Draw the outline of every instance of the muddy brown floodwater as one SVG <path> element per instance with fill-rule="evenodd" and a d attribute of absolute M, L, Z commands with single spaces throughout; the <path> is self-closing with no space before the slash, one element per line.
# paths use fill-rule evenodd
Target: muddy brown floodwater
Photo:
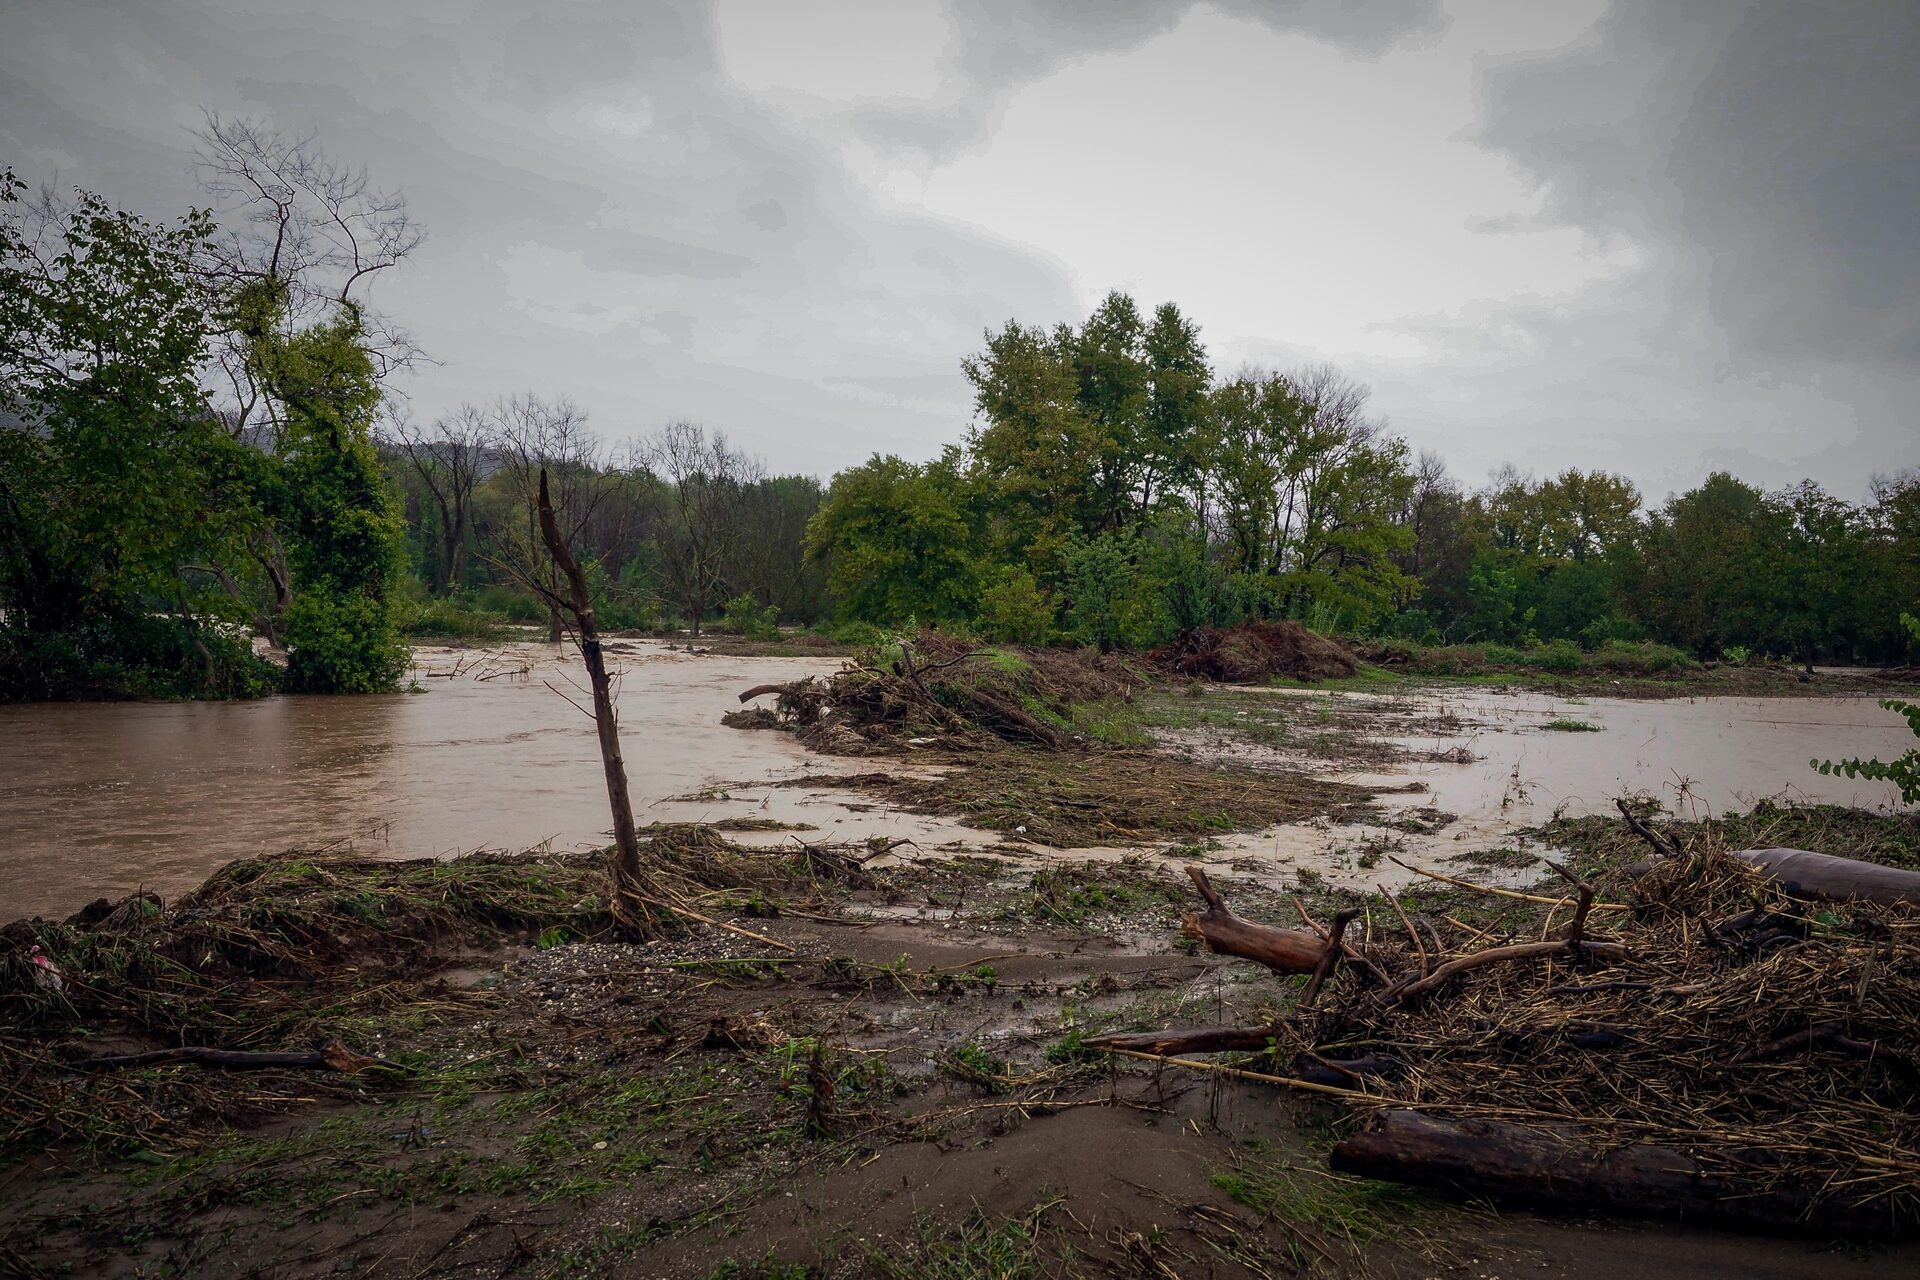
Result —
<path fill-rule="evenodd" d="M 1390 861 L 1393 856 L 1425 865 L 1526 843 L 1521 833 L 1555 818 L 1612 812 L 1616 796 L 1651 796 L 1676 815 L 1696 819 L 1750 808 L 1760 800 L 1897 810 L 1901 798 L 1892 783 L 1817 773 L 1808 760 L 1900 755 L 1914 744 L 1906 722 L 1870 697 L 1591 699 L 1506 689 L 1429 685 L 1387 694 L 1240 691 L 1238 697 L 1305 699 L 1332 714 L 1358 710 L 1376 723 L 1373 735 L 1407 749 L 1421 759 L 1374 770 L 1321 765 L 1316 771 L 1357 785 L 1420 786 L 1418 791 L 1380 796 L 1387 813 L 1439 810 L 1451 819 L 1434 831 L 1411 832 L 1392 825 L 1305 823 L 1225 838 L 1217 855 L 1223 863 L 1252 857 L 1284 870 L 1308 866 L 1341 887 L 1393 886 L 1418 878 Z M 1517 866 L 1503 874 L 1480 870 L 1472 878 L 1521 883 L 1539 878 L 1540 867 Z M 1277 763 L 1315 769 L 1313 760 L 1281 749 L 1270 753 Z"/>
<path fill-rule="evenodd" d="M 555 646 L 519 643 L 494 652 L 420 648 L 411 677 L 426 693 L 353 698 L 292 697 L 237 704 L 72 704 L 0 707 L 0 919 L 69 912 L 91 899 L 147 887 L 172 896 L 234 858 L 293 848 L 331 848 L 381 856 L 447 855 L 478 848 L 583 847 L 605 843 L 606 803 L 591 720 L 561 695 L 586 703 L 579 663 Z M 1378 733 L 1426 755 L 1463 747 L 1471 763 L 1414 763 L 1362 773 L 1280 751 L 1272 762 L 1390 787 L 1418 780 L 1427 790 L 1382 797 L 1387 809 L 1438 808 L 1458 819 L 1423 835 L 1383 826 L 1306 823 L 1223 839 L 1205 859 L 1285 877 L 1309 868 L 1339 884 L 1379 884 L 1412 879 L 1378 851 L 1428 863 L 1513 843 L 1518 832 L 1555 814 L 1605 811 L 1616 794 L 1650 792 L 1685 814 L 1747 805 L 1765 796 L 1880 807 L 1896 800 L 1888 785 L 1822 777 L 1806 766 L 1809 756 L 1896 755 L 1912 742 L 1903 721 L 1863 698 L 1578 700 L 1473 687 L 1427 687 L 1390 695 L 1331 695 L 1378 711 Z M 765 818 L 810 825 L 820 838 L 911 837 L 920 850 L 996 844 L 1000 838 L 944 819 L 901 814 L 844 791 L 768 784 L 847 768 L 847 762 L 812 754 L 786 734 L 729 730 L 718 721 L 744 687 L 836 670 L 839 659 L 691 656 L 650 642 L 611 645 L 619 666 L 623 745 L 640 822 Z M 1582 719 L 1600 727 L 1593 733 L 1548 731 L 1552 719 Z M 1233 698 L 1326 698 L 1330 695 L 1237 690 Z M 785 834 L 755 832 L 737 838 L 778 842 Z"/>
<path fill-rule="evenodd" d="M 412 674 L 425 693 L 358 697 L 283 697 L 245 703 L 44 704 L 0 709 L 0 919 L 70 912 L 93 898 L 150 888 L 168 896 L 196 885 L 226 861 L 267 851 L 327 847 L 382 856 L 444 855 L 478 848 L 581 847 L 605 843 L 609 817 L 592 721 L 555 691 L 587 705 L 581 666 L 553 645 L 517 644 L 489 654 L 430 648 L 417 650 Z M 835 769 L 839 762 L 813 755 L 785 734 L 741 732 L 721 726 L 719 717 L 749 685 L 836 670 L 839 659 L 696 657 L 635 641 L 611 646 L 618 664 L 624 753 L 639 822 L 761 817 L 812 825 L 831 839 L 908 836 L 929 847 L 959 839 L 993 839 L 948 822 L 890 812 L 850 794 L 766 786 L 714 789 Z"/>

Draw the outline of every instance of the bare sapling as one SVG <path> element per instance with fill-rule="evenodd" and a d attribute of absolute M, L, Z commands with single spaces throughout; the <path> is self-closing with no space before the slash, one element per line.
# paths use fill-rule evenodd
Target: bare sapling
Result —
<path fill-rule="evenodd" d="M 621 750 L 611 686 L 586 576 L 560 531 L 549 494 L 547 471 L 540 469 L 538 489 L 538 523 L 547 550 L 565 583 L 565 596 L 539 586 L 551 606 L 571 617 L 590 684 L 593 711 L 611 813 L 614 844 L 611 899 L 616 920 L 635 933 L 646 932 L 652 912 L 634 909 L 636 905 L 658 908 L 665 905 L 659 893 L 652 890 L 643 866 Z"/>

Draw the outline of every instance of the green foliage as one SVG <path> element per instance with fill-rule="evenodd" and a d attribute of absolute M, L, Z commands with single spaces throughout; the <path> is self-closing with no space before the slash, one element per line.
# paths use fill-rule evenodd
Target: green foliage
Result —
<path fill-rule="evenodd" d="M 1581 668 L 1581 653 L 1577 645 L 1565 639 L 1557 639 L 1526 657 L 1527 663 L 1556 674 L 1573 674 Z"/>
<path fill-rule="evenodd" d="M 0 664 L 10 696 L 132 693 L 166 696 L 249 696 L 273 687 L 271 675 L 220 625 L 244 614 L 205 568 L 239 559 L 257 460 L 215 420 L 200 385 L 217 303 L 195 265 L 213 233 L 209 217 L 196 211 L 170 226 L 146 221 L 82 190 L 67 205 L 49 202 L 22 208 L 22 184 L 9 172 L 0 177 L 0 412 L 0 477 Z"/>
<path fill-rule="evenodd" d="M 761 606 L 751 593 L 743 593 L 730 600 L 724 605 L 719 629 L 750 639 L 764 640 L 778 638 L 778 607 L 771 605 Z"/>
<path fill-rule="evenodd" d="M 1002 642 L 1035 645 L 1044 644 L 1051 633 L 1054 609 L 1030 571 L 1022 566 L 997 566 L 980 595 L 977 619 L 978 628 L 986 638 Z"/>
<path fill-rule="evenodd" d="M 1062 557 L 1068 633 L 1080 643 L 1098 646 L 1103 651 L 1136 646 L 1147 637 L 1153 618 L 1142 576 L 1133 557 L 1132 539 L 1129 535 L 1108 533 L 1089 540 L 1074 535 L 1067 540 Z"/>
<path fill-rule="evenodd" d="M 406 653 L 399 636 L 395 606 L 401 564 L 400 523 L 392 508 L 370 432 L 381 395 L 358 310 L 346 305 L 334 318 L 287 335 L 270 322 L 271 304 L 254 296 L 271 296 L 270 284 L 242 290 L 240 309 L 254 316 L 249 359 L 260 381 L 286 408 L 277 452 L 282 467 L 272 506 L 284 531 L 295 591 L 284 621 L 289 653 L 287 684 L 292 692 L 359 693 L 391 691 L 405 665 Z"/>
<path fill-rule="evenodd" d="M 1920 804 L 1920 748 L 1916 748 L 1891 761 L 1850 759 L 1839 761 L 1809 760 L 1810 766 L 1827 776 L 1842 774 L 1849 778 L 1860 778 L 1890 782 L 1898 789 L 1904 804 Z M 1896 699 L 1887 699 L 1880 702 L 1880 706 L 1904 717 L 1915 738 L 1920 738 L 1920 704 Z M 1920 618 L 1902 612 L 1900 619 L 1901 626 L 1916 642 L 1920 642 Z"/>
<path fill-rule="evenodd" d="M 1216 1174 L 1211 1182 L 1238 1202 L 1265 1216 L 1276 1217 L 1315 1233 L 1355 1254 L 1382 1238 L 1405 1235 L 1414 1227 L 1418 1213 L 1430 1203 L 1424 1193 L 1395 1184 L 1331 1173 L 1315 1167 L 1297 1165 L 1277 1154 L 1262 1151 L 1233 1169 Z"/>
<path fill-rule="evenodd" d="M 940 460 L 920 467 L 892 456 L 879 456 L 837 475 L 824 504 L 807 526 L 806 537 L 810 555 L 828 565 L 828 583 L 847 618 L 878 624 L 893 624 L 911 615 L 929 623 L 966 619 L 977 595 L 978 548 L 970 512 L 968 489 L 957 452 L 951 450 Z"/>
<path fill-rule="evenodd" d="M 51 632 L 28 632 L 0 626 L 0 703 L 95 697 L 241 699 L 265 696 L 280 688 L 280 670 L 255 655 L 247 638 L 228 629 L 202 626 L 195 618 L 125 612 L 98 615 L 82 625 Z"/>

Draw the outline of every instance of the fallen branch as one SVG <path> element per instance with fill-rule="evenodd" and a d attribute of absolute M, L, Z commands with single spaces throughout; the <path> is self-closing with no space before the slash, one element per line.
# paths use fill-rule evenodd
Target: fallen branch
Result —
<path fill-rule="evenodd" d="M 1572 905 L 1577 900 L 1563 896 L 1555 898 L 1492 886 L 1478 884 L 1414 865 L 1388 854 L 1388 859 L 1403 868 L 1428 878 L 1485 894 L 1552 906 Z M 1591 909 L 1605 911 L 1626 911 L 1631 909 L 1630 904 L 1596 902 Z"/>
<path fill-rule="evenodd" d="M 1083 1042 L 1086 1048 L 1113 1051 L 1140 1052 L 1156 1055 L 1262 1050 L 1271 1047 L 1275 1031 L 1265 1027 L 1210 1027 L 1135 1033 L 1110 1033 L 1088 1038 Z"/>
<path fill-rule="evenodd" d="M 1672 838 L 1651 828 L 1637 816 L 1624 798 L 1616 798 L 1616 805 L 1631 830 L 1653 848 L 1657 857 L 1684 859 L 1686 854 Z"/>
<path fill-rule="evenodd" d="M 1316 973 L 1328 953 L 1329 945 L 1314 933 L 1259 924 L 1237 916 L 1228 908 L 1210 882 L 1204 870 L 1196 865 L 1185 868 L 1208 907 L 1204 912 L 1187 915 L 1182 924 L 1182 935 L 1204 942 L 1211 952 L 1252 960 L 1280 973 Z"/>
<path fill-rule="evenodd" d="M 1108 1051 L 1114 1055 L 1199 1071 L 1335 1096 L 1363 1099 L 1379 1102 L 1379 1096 L 1355 1089 L 1319 1083 L 1314 1081 L 1252 1071 L 1220 1064 L 1133 1050 L 1115 1048 Z"/>
<path fill-rule="evenodd" d="M 1362 913 L 1352 908 L 1340 911 L 1334 918 L 1329 935 L 1324 945 L 1323 954 L 1301 996 L 1301 1007 L 1311 1007 L 1315 1002 L 1325 982 L 1332 976 L 1344 952 L 1343 937 L 1348 925 Z"/>
<path fill-rule="evenodd" d="M 740 693 L 737 698 L 743 704 L 759 696 L 784 693 L 790 687 L 786 684 L 780 683 L 769 683 L 755 686 Z"/>
<path fill-rule="evenodd" d="M 1394 1108 L 1334 1147 L 1330 1164 L 1337 1171 L 1515 1203 L 1592 1213 L 1598 1211 L 1781 1231 L 1799 1230 L 1837 1236 L 1892 1236 L 1911 1228 L 1886 1200 L 1857 1203 L 1829 1196 L 1822 1180 L 1735 1180 L 1724 1178 L 1684 1151 L 1641 1144 L 1598 1151 L 1563 1130 L 1533 1128 L 1475 1118 L 1450 1118 Z"/>
<path fill-rule="evenodd" d="M 1751 1047 L 1733 1056 L 1728 1062 L 1730 1066 L 1757 1062 L 1781 1056 L 1796 1050 L 1826 1046 L 1889 1062 L 1913 1072 L 1915 1066 L 1899 1055 L 1871 1042 L 1861 1040 L 1846 1034 L 1841 1024 L 1836 1022 L 1820 1022 L 1798 1031 Z"/>
<path fill-rule="evenodd" d="M 125 1069 L 175 1062 L 185 1062 L 236 1070 L 252 1070 L 276 1068 L 330 1070 L 352 1075 L 371 1068 L 410 1073 L 410 1068 L 390 1060 L 361 1054 L 335 1039 L 317 1051 L 242 1051 L 193 1046 L 176 1047 L 130 1054 L 101 1056 L 79 1059 L 67 1064 L 71 1069 L 84 1071 Z"/>
<path fill-rule="evenodd" d="M 1625 959 L 1629 950 L 1621 943 L 1582 941 L 1570 944 L 1568 940 L 1550 940 L 1489 948 L 1448 961 L 1423 978 L 1406 983 L 1387 992 L 1384 998 L 1393 1002 L 1404 1002 L 1434 990 L 1458 974 L 1487 965 L 1564 954 L 1571 950 L 1594 958 Z"/>

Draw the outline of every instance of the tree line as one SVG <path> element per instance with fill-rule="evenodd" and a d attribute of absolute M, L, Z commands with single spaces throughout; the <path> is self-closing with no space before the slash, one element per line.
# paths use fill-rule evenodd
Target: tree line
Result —
<path fill-rule="evenodd" d="M 544 470 L 558 527 L 586 576 L 606 625 L 767 631 L 777 624 L 942 625 L 1005 641 L 1145 648 L 1192 627 L 1291 617 L 1323 630 L 1428 643 L 1674 644 L 1706 658 L 1776 653 L 1805 661 L 1899 661 L 1911 652 L 1898 616 L 1920 599 L 1920 472 L 1879 479 L 1866 503 L 1847 503 L 1809 481 L 1770 493 L 1722 473 L 1652 509 L 1628 479 L 1596 470 L 1536 479 L 1508 470 L 1470 489 L 1369 414 L 1367 389 L 1329 366 L 1215 372 L 1196 323 L 1170 303 L 1148 312 L 1114 292 L 1079 325 L 1003 325 L 963 362 L 976 410 L 962 437 L 929 462 L 879 454 L 832 477 L 778 476 L 722 434 L 681 420 L 610 450 L 572 400 L 521 393 L 475 402 L 421 425 L 391 385 L 420 355 L 408 333 L 369 304 L 370 283 L 406 262 L 424 238 L 400 198 L 301 138 L 209 117 L 199 158 L 210 208 L 155 222 L 80 190 L 64 200 L 0 178 L 0 698 L 124 691 L 186 696 L 391 689 L 405 664 L 404 637 L 495 615 L 561 628 L 554 563 L 543 547 L 536 492 Z M 254 656 L 253 635 L 285 652 L 285 676 Z"/>
<path fill-rule="evenodd" d="M 770 629 L 776 619 L 804 625 L 829 619 L 824 568 L 805 554 L 803 530 L 824 499 L 823 486 L 810 476 L 770 476 L 760 460 L 697 424 L 677 420 L 614 451 L 589 430 L 587 415 L 569 399 L 520 394 L 462 407 L 426 427 L 396 415 L 380 441 L 407 526 L 406 550 L 418 584 L 430 594 L 527 622 L 544 622 L 552 639 L 560 636 L 559 589 L 537 522 L 538 482 L 543 469 L 549 476 L 552 505 L 562 534 L 579 556 L 604 626 L 645 629 L 685 626 L 697 634 L 718 617 L 732 628 Z"/>
<path fill-rule="evenodd" d="M 1877 480 L 1866 504 L 1843 501 L 1810 481 L 1769 493 L 1721 472 L 1652 510 L 1626 477 L 1574 470 L 1539 480 L 1508 469 L 1470 490 L 1367 413 L 1367 389 L 1328 366 L 1214 374 L 1197 326 L 1170 303 L 1145 315 L 1128 295 L 1113 293 L 1078 327 L 1005 325 L 962 365 L 975 391 L 975 420 L 962 441 L 926 464 L 879 456 L 837 475 L 807 533 L 809 553 L 827 564 L 829 593 L 843 615 L 883 624 L 909 619 L 970 627 L 993 637 L 1135 647 L 1161 643 L 1182 629 L 1259 618 L 1300 618 L 1319 629 L 1437 644 L 1566 642 L 1589 648 L 1654 641 L 1712 658 L 1773 654 L 1808 661 L 1901 661 L 1911 650 L 1898 616 L 1920 598 L 1920 470 Z"/>

